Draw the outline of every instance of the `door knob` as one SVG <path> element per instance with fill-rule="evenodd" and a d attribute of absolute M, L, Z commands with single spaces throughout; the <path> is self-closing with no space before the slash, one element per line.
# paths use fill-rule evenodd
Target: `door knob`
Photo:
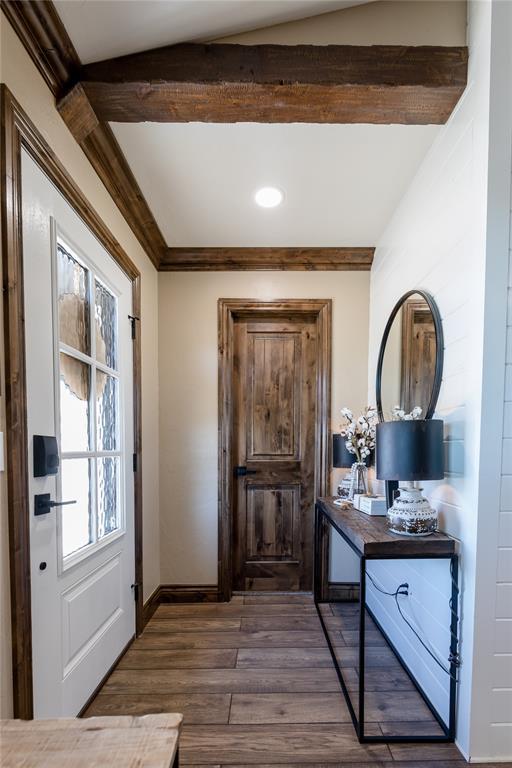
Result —
<path fill-rule="evenodd" d="M 249 469 L 245 466 L 236 466 L 234 469 L 234 473 L 235 477 L 240 477 L 248 475 L 257 474 L 257 470 L 251 470 Z"/>
<path fill-rule="evenodd" d="M 34 496 L 34 514 L 35 516 L 46 514 L 50 512 L 52 508 L 67 505 L 76 504 L 76 500 L 58 502 L 52 501 L 49 493 L 47 494 L 39 494 Z"/>

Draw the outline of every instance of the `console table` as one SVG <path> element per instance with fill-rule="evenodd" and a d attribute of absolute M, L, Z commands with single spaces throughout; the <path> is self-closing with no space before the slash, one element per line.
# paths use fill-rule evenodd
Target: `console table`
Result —
<path fill-rule="evenodd" d="M 314 562 L 314 599 L 322 626 L 356 732 L 360 742 L 386 743 L 397 742 L 453 742 L 455 737 L 455 715 L 458 633 L 458 557 L 456 540 L 442 533 L 437 533 L 423 537 L 406 537 L 388 532 L 386 517 L 370 516 L 360 512 L 350 505 L 345 508 L 335 505 L 332 498 L 321 498 L 316 501 L 315 516 Z M 450 563 L 451 585 L 451 648 L 449 702 L 449 720 L 446 724 L 415 679 L 413 670 L 407 667 L 386 633 L 379 627 L 395 655 L 442 729 L 442 735 L 365 735 L 365 618 L 367 613 L 376 621 L 366 602 L 366 564 L 368 560 L 393 559 L 438 559 L 448 559 Z M 320 608 L 321 603 L 334 602 L 328 599 L 329 553 L 329 534 L 331 527 L 341 536 L 359 558 L 360 568 L 359 611 L 359 693 L 357 706 L 353 705 Z"/>

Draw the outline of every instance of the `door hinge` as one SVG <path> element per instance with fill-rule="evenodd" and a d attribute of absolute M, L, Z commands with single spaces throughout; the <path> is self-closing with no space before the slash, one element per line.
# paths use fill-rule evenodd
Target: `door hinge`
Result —
<path fill-rule="evenodd" d="M 140 321 L 140 318 L 136 316 L 128 315 L 128 318 L 131 324 L 131 335 L 132 339 L 136 339 L 136 321 Z"/>
<path fill-rule="evenodd" d="M 131 588 L 133 591 L 134 599 L 137 603 L 139 596 L 140 583 L 136 582 L 136 583 L 131 584 Z"/>
<path fill-rule="evenodd" d="M 133 467 L 133 472 L 137 472 L 138 466 L 138 457 L 137 453 L 133 453 L 132 457 Z"/>

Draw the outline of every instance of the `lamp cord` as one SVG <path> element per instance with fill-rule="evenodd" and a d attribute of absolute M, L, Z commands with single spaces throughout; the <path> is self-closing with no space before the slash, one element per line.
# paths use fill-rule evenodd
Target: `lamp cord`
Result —
<path fill-rule="evenodd" d="M 454 681 L 458 682 L 457 676 L 453 674 L 437 656 L 422 638 L 417 630 L 409 619 L 404 613 L 399 602 L 399 596 L 409 596 L 409 587 L 408 583 L 401 583 L 393 593 L 385 590 L 377 584 L 371 574 L 366 571 L 366 574 L 376 590 L 383 594 L 394 598 L 397 609 L 401 617 L 436 664 Z M 450 652 L 448 659 L 449 663 L 456 668 L 460 667 L 461 663 L 458 651 L 454 653 Z M 449 601 L 449 606 L 452 618 L 455 618 L 457 625 L 459 621 L 458 613 L 453 604 L 452 597 Z M 460 590 L 453 576 L 453 566 L 451 562 L 450 567 L 450 572 L 451 580 L 457 595 L 457 603 Z M 450 625 L 450 633 L 452 640 L 455 640 L 455 647 L 458 647 L 458 641 L 457 634 L 452 631 L 452 622 Z"/>

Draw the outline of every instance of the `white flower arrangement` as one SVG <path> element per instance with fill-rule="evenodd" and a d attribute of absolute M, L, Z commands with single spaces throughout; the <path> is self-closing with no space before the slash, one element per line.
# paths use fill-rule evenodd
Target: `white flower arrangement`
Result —
<path fill-rule="evenodd" d="M 364 463 L 375 446 L 376 437 L 377 413 L 375 408 L 368 405 L 363 414 L 355 419 L 351 410 L 347 408 L 343 408 L 340 413 L 346 422 L 341 428 L 340 433 L 345 439 L 346 448 L 350 453 L 354 454 L 357 462 Z"/>
<path fill-rule="evenodd" d="M 410 413 L 406 414 L 404 410 L 399 407 L 401 406 L 395 406 L 392 410 L 392 420 L 399 420 L 406 421 L 415 420 L 419 420 L 421 416 L 422 412 L 422 408 L 418 406 L 414 407 Z"/>

